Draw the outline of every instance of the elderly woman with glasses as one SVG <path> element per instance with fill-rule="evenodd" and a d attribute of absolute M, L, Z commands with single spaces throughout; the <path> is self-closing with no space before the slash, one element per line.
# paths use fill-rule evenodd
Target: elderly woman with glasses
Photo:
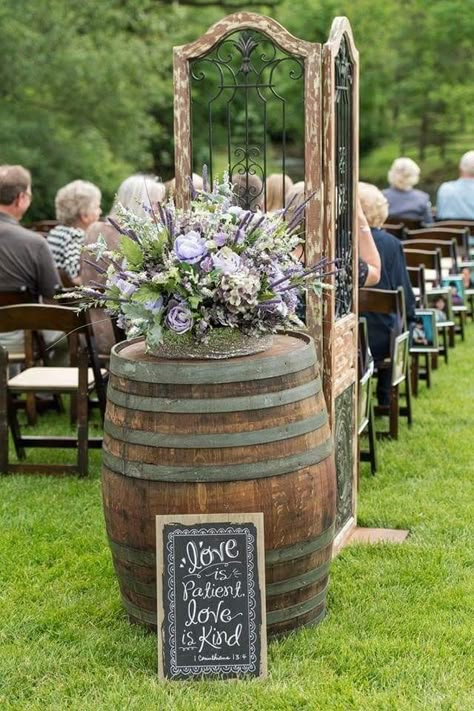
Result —
<path fill-rule="evenodd" d="M 66 274 L 69 279 L 76 283 L 80 283 L 79 273 L 80 269 L 80 258 L 86 229 L 100 218 L 101 210 L 101 193 L 98 187 L 88 181 L 76 180 L 63 187 L 57 192 L 55 200 L 56 218 L 59 223 L 48 234 L 47 239 L 57 268 Z"/>

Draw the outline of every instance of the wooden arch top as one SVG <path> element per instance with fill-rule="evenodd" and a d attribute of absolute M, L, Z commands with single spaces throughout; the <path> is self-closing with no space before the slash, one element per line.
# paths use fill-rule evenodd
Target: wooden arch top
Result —
<path fill-rule="evenodd" d="M 347 17 L 343 16 L 338 16 L 333 20 L 327 42 L 324 45 L 324 49 L 329 51 L 334 57 L 338 53 L 342 41 L 345 35 L 348 42 L 348 47 L 350 51 L 352 60 L 357 64 L 359 57 L 359 53 L 354 40 L 351 24 Z"/>
<path fill-rule="evenodd" d="M 174 128 L 175 150 L 176 205 L 181 208 L 189 206 L 189 190 L 187 179 L 192 173 L 191 107 L 190 62 L 205 56 L 230 35 L 243 30 L 254 30 L 262 33 L 275 43 L 281 50 L 304 61 L 305 69 L 305 181 L 307 193 L 315 195 L 308 206 L 306 212 L 307 223 L 310 227 L 309 244 L 319 243 L 320 205 L 321 198 L 320 189 L 320 75 L 321 45 L 298 39 L 272 18 L 250 12 L 237 12 L 224 18 L 213 25 L 197 40 L 174 48 L 174 63 L 173 67 L 174 83 Z"/>
<path fill-rule="evenodd" d="M 209 52 L 221 41 L 234 32 L 246 29 L 258 30 L 267 35 L 277 43 L 281 49 L 301 57 L 310 56 L 314 50 L 314 44 L 297 38 L 286 30 L 280 23 L 269 17 L 250 12 L 236 12 L 216 22 L 199 39 L 184 45 L 174 47 L 174 55 L 187 61 L 200 57 Z"/>

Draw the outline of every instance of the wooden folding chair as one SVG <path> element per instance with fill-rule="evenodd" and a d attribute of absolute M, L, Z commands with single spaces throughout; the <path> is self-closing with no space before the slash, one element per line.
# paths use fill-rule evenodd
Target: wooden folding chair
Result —
<path fill-rule="evenodd" d="M 426 306 L 426 285 L 424 264 L 413 267 L 407 267 L 408 274 L 413 290 L 415 296 L 416 306 L 420 308 Z"/>
<path fill-rule="evenodd" d="M 45 350 L 44 341 L 41 334 L 37 331 L 24 333 L 24 346 L 22 350 L 9 352 L 9 364 L 18 364 L 24 367 L 32 367 Z M 25 286 L 18 289 L 9 291 L 0 291 L 0 307 L 28 303 L 37 303 L 38 299 Z M 27 416 L 28 424 L 35 425 L 37 421 L 37 412 L 36 401 L 34 393 L 28 393 L 24 404 Z"/>
<path fill-rule="evenodd" d="M 425 237 L 413 236 L 416 232 L 407 231 L 407 236 L 404 245 L 404 249 L 421 249 L 432 250 L 439 249 L 441 256 L 441 261 L 442 275 L 457 274 L 459 265 L 458 250 L 456 239 L 436 239 Z M 416 231 L 417 236 L 420 231 Z"/>
<path fill-rule="evenodd" d="M 95 388 L 101 407 L 102 418 L 105 412 L 105 388 L 95 349 L 94 341 L 86 312 L 79 313 L 67 307 L 34 304 L 0 307 L 0 333 L 21 329 L 27 331 L 39 329 L 65 332 L 68 339 L 71 363 L 69 367 L 32 367 L 9 379 L 7 374 L 8 352 L 0 346 L 0 473 L 12 472 L 57 474 L 67 472 L 75 472 L 84 477 L 88 472 L 88 447 L 102 447 L 102 438 L 88 438 L 89 409 L 88 404 L 88 393 Z M 16 409 L 13 405 L 13 394 L 42 392 L 77 394 L 77 433 L 76 437 L 22 436 L 18 422 Z M 8 450 L 8 429 L 10 427 L 18 459 L 25 460 L 25 447 L 77 448 L 77 463 L 73 465 L 9 463 Z"/>
<path fill-rule="evenodd" d="M 384 360 L 375 362 L 375 371 L 389 370 L 391 375 L 390 404 L 387 408 L 375 406 L 375 415 L 388 416 L 389 420 L 389 431 L 378 431 L 377 436 L 398 439 L 399 416 L 405 416 L 410 427 L 412 423 L 411 388 L 409 373 L 408 350 L 408 340 L 409 334 L 406 328 L 406 314 L 403 288 L 399 286 L 398 290 L 385 290 L 369 288 L 363 288 L 359 290 L 359 312 L 369 312 L 390 315 L 394 315 L 394 325 L 391 336 L 390 353 Z M 402 348 L 405 361 L 401 364 L 397 361 L 397 356 Z M 403 394 L 405 401 L 405 405 L 400 405 L 400 398 Z M 404 393 L 401 392 L 401 384 L 404 384 Z"/>
<path fill-rule="evenodd" d="M 422 327 L 426 329 L 426 341 L 416 342 L 416 330 L 413 331 L 413 336 L 412 343 L 410 347 L 411 365 L 411 379 L 412 393 L 415 398 L 418 394 L 418 388 L 419 380 L 426 380 L 427 388 L 431 388 L 432 355 L 438 353 L 438 331 L 436 323 L 435 309 L 417 308 L 415 312 L 416 321 L 421 322 Z M 428 327 L 430 332 L 428 337 Z"/>

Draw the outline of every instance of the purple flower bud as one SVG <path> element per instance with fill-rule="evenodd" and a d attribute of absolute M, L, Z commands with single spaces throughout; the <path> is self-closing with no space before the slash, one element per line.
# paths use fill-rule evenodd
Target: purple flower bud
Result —
<path fill-rule="evenodd" d="M 208 273 L 213 269 L 213 261 L 211 257 L 207 256 L 201 261 L 200 266 L 200 267 L 203 272 Z"/>
<path fill-rule="evenodd" d="M 115 284 L 121 293 L 125 297 L 131 297 L 136 290 L 137 290 L 137 286 L 121 278 L 115 279 Z"/>
<path fill-rule="evenodd" d="M 224 246 L 227 240 L 227 236 L 224 232 L 220 232 L 215 235 L 214 234 L 213 240 L 216 244 L 219 248 L 220 247 Z"/>
<path fill-rule="evenodd" d="M 206 241 L 202 238 L 198 232 L 192 230 L 187 233 L 176 238 L 174 242 L 174 251 L 179 261 L 194 264 L 200 261 L 208 253 L 208 249 L 206 245 Z"/>
<path fill-rule="evenodd" d="M 166 318 L 166 325 L 172 330 L 181 334 L 190 330 L 193 325 L 193 319 L 192 314 L 189 309 L 181 305 L 177 305 L 170 309 Z"/>

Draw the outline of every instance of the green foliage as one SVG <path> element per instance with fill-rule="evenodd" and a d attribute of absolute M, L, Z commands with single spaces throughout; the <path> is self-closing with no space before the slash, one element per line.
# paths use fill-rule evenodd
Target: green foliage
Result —
<path fill-rule="evenodd" d="M 34 200 L 25 220 L 54 217 L 54 195 L 60 186 L 78 177 L 93 181 L 104 191 L 103 209 L 107 212 L 119 183 L 132 172 L 151 170 L 166 180 L 174 175 L 172 47 L 197 39 L 211 24 L 231 11 L 222 7 L 196 7 L 160 0 L 85 0 L 77 4 L 60 0 L 4 0 L 0 5 L 1 42 L 0 51 L 0 162 L 21 163 L 33 170 Z M 471 147 L 474 137 L 474 116 L 471 110 L 474 99 L 474 55 L 470 49 L 474 32 L 474 0 L 301 0 L 296 8 L 294 0 L 283 0 L 274 7 L 251 4 L 251 9 L 270 14 L 300 39 L 325 43 L 334 17 L 345 14 L 350 19 L 360 56 L 360 150 L 363 158 L 385 145 L 392 145 L 384 175 L 391 160 L 402 152 L 430 163 L 433 148 L 440 157 L 430 179 L 433 183 L 451 176 L 453 149 L 459 154 Z M 290 79 L 283 63 L 274 78 L 286 101 L 288 170 L 301 171 L 303 152 L 302 96 L 300 84 Z M 268 101 L 268 171 L 281 171 L 281 104 Z M 209 160 L 205 101 L 195 108 L 195 169 Z M 217 126 L 214 138 L 223 150 L 216 151 L 216 170 L 226 167 L 225 130 Z M 250 107 L 251 134 L 260 135 L 263 117 L 255 101 Z M 238 124 L 244 113 L 243 105 L 237 104 L 231 115 L 238 141 Z M 215 117 L 224 117 L 225 106 L 219 108 Z"/>
<path fill-rule="evenodd" d="M 120 249 L 123 255 L 132 269 L 139 270 L 143 264 L 144 254 L 138 243 L 123 235 L 120 239 Z"/>

